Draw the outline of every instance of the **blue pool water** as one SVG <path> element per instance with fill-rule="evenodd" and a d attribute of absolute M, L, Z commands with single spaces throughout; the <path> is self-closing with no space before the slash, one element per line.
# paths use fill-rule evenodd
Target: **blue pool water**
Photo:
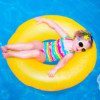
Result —
<path fill-rule="evenodd" d="M 25 21 L 37 16 L 43 15 L 47 15 L 51 14 L 58 15 L 66 16 L 72 18 L 78 22 L 82 25 L 89 31 L 92 33 L 97 46 L 97 61 L 94 69 L 92 72 L 83 82 L 72 88 L 56 92 L 47 92 L 38 90 L 34 88 L 29 87 L 21 83 L 14 75 L 9 68 L 7 64 L 5 59 L 2 56 L 0 50 L 0 100 L 56 100 L 100 100 L 100 92 L 98 87 L 97 78 L 100 72 L 100 0 L 0 0 L 0 41 L 3 45 L 7 43 L 8 40 L 12 35 L 20 24 L 21 24 Z"/>

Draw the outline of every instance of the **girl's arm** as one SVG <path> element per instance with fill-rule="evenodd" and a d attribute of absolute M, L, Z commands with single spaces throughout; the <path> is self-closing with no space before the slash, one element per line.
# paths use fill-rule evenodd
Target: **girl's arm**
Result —
<path fill-rule="evenodd" d="M 66 63 L 72 58 L 74 54 L 71 53 L 67 55 L 62 59 L 61 59 L 55 67 L 48 73 L 49 77 L 54 77 L 55 73 L 60 69 L 63 68 Z"/>
<path fill-rule="evenodd" d="M 45 18 L 37 17 L 38 18 L 34 18 L 40 23 L 45 23 L 51 27 L 53 29 L 62 37 L 66 37 L 68 35 L 67 32 L 64 31 L 58 24 L 51 20 L 49 20 Z"/>

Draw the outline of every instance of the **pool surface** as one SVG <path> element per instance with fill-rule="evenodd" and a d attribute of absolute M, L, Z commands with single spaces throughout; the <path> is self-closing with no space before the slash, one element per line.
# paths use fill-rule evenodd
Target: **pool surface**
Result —
<path fill-rule="evenodd" d="M 96 43 L 97 49 L 97 61 L 94 69 L 90 75 L 81 83 L 69 89 L 64 90 L 56 92 L 47 92 L 35 89 L 36 88 L 29 87 L 20 82 L 14 75 L 9 68 L 6 61 L 2 56 L 1 51 L 0 52 L 0 100 L 56 100 L 100 100 L 100 93 L 99 86 L 97 82 L 97 78 L 100 72 L 100 0 L 0 0 L 0 44 L 4 46 L 15 31 L 19 25 L 28 20 L 35 17 L 43 15 L 59 15 L 69 17 L 75 20 L 85 27 L 87 30 L 91 32 Z"/>

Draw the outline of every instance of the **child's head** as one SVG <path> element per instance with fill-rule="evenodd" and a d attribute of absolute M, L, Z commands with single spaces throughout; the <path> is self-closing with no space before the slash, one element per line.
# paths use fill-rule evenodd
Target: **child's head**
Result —
<path fill-rule="evenodd" d="M 80 52 L 83 51 L 83 52 L 87 49 L 91 48 L 93 43 L 93 40 L 91 34 L 89 32 L 81 30 L 75 32 L 74 41 L 74 49 L 76 52 Z"/>

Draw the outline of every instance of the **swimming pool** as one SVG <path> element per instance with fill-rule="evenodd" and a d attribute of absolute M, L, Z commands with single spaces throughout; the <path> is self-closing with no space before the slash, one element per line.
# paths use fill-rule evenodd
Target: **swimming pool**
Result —
<path fill-rule="evenodd" d="M 27 20 L 31 19 L 31 18 L 43 15 L 52 15 L 50 14 L 57 15 L 66 16 L 71 18 L 75 20 L 85 27 L 87 30 L 91 32 L 93 36 L 97 46 L 97 62 L 93 71 L 92 72 L 83 82 L 72 88 L 56 92 L 47 92 L 38 90 L 34 88 L 28 87 L 20 82 L 14 75 L 9 68 L 7 64 L 5 59 L 2 56 L 0 51 L 0 55 L 0 100 L 47 100 L 56 100 L 54 99 L 61 100 L 99 100 L 100 96 L 100 92 L 98 88 L 97 79 L 98 74 L 99 76 L 100 70 L 100 66 L 99 68 L 100 62 L 100 39 L 100 13 L 100 1 L 90 0 L 75 0 L 77 1 L 71 0 L 52 0 L 52 3 L 51 0 L 39 0 L 35 1 L 31 0 L 0 0 L 0 43 L 4 44 L 3 45 L 7 43 L 8 40 L 15 31 L 19 25 L 26 21 Z"/>

